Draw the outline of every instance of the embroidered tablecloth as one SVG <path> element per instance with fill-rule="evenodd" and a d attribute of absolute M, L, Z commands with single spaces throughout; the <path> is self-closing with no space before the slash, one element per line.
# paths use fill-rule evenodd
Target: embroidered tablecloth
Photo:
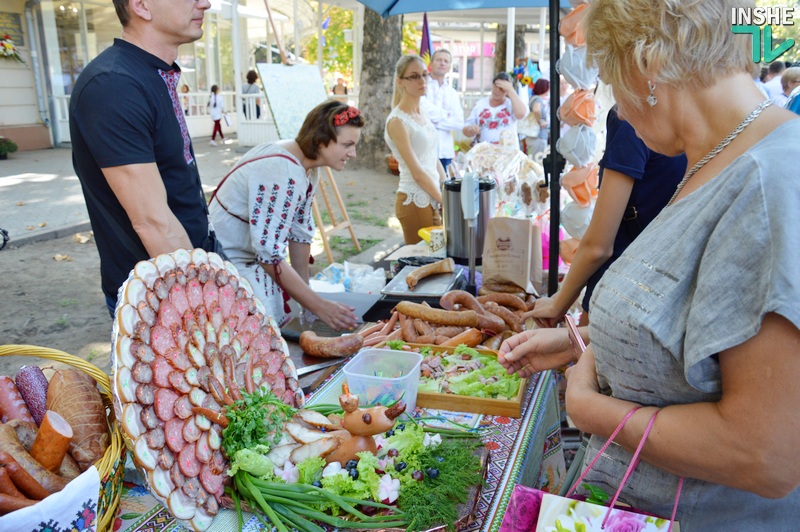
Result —
<path fill-rule="evenodd" d="M 440 414 L 474 426 L 489 427 L 483 440 L 490 453 L 490 461 L 485 486 L 481 491 L 471 523 L 461 530 L 468 531 L 498 532 L 513 486 L 518 483 L 557 493 L 566 474 L 561 442 L 557 386 L 552 372 L 544 372 L 529 379 L 524 400 L 523 415 L 518 419 L 506 417 L 416 409 L 424 415 Z M 157 500 L 141 485 L 127 481 L 123 486 L 119 517 L 115 521 L 113 530 L 123 530 L 127 532 L 173 531 L 180 532 L 185 530 Z M 340 370 L 329 378 L 308 400 L 312 403 L 337 403 L 344 374 Z M 238 529 L 236 513 L 222 509 L 209 530 L 230 532 Z M 252 516 L 245 523 L 244 531 L 262 530 L 256 518 Z M 129 477 L 135 479 L 138 473 L 132 470 Z"/>

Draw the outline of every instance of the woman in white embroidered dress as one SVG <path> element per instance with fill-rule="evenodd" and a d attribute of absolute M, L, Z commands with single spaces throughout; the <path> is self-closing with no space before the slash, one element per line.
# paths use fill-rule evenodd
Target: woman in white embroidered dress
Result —
<path fill-rule="evenodd" d="M 211 220 L 227 255 L 253 287 L 257 295 L 278 323 L 282 325 L 289 319 L 287 302 L 290 297 L 331 327 L 338 329 L 352 329 L 357 321 L 352 307 L 323 299 L 308 287 L 310 246 L 315 229 L 312 214 L 312 203 L 318 179 L 316 168 L 326 166 L 341 171 L 349 159 L 356 156 L 356 147 L 364 122 L 358 109 L 336 101 L 330 100 L 314 108 L 307 116 L 296 138 L 257 146 L 244 155 L 238 165 L 220 184 L 212 197 L 209 208 Z"/>
<path fill-rule="evenodd" d="M 408 55 L 400 58 L 396 66 L 396 75 L 391 111 L 387 119 L 384 137 L 399 165 L 400 177 L 395 206 L 396 215 L 402 227 L 406 244 L 414 244 L 420 241 L 418 229 L 442 224 L 439 209 L 442 199 L 440 186 L 446 176 L 438 159 L 437 134 L 432 122 L 420 111 L 420 100 L 426 93 L 429 74 L 423 60 L 418 55 Z"/>
<path fill-rule="evenodd" d="M 491 95 L 477 101 L 465 123 L 462 133 L 469 138 L 477 135 L 480 142 L 500 143 L 501 138 L 501 132 L 510 131 L 510 139 L 518 140 L 517 121 L 522 119 L 527 115 L 528 109 L 516 92 L 508 74 L 500 71 L 494 78 L 492 88 Z"/>

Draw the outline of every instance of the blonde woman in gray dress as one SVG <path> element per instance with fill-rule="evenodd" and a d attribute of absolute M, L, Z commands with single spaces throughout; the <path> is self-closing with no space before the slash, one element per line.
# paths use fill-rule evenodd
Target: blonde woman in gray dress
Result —
<path fill-rule="evenodd" d="M 400 177 L 395 206 L 396 215 L 402 227 L 406 245 L 419 242 L 418 229 L 442 224 L 439 209 L 442 199 L 440 186 L 446 176 L 437 155 L 437 134 L 434 125 L 420 110 L 420 100 L 426 93 L 429 74 L 424 62 L 418 55 L 406 55 L 397 62 L 392 105 L 392 109 L 387 119 L 384 137 L 399 165 Z"/>

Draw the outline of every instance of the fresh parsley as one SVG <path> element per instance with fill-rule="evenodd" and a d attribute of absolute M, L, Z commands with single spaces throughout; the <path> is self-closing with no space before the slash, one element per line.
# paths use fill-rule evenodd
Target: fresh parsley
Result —
<path fill-rule="evenodd" d="M 279 399 L 270 391 L 260 387 L 252 394 L 242 393 L 243 399 L 236 401 L 226 409 L 225 414 L 229 421 L 228 425 L 223 431 L 223 446 L 228 456 L 234 456 L 239 449 L 251 449 L 259 445 L 264 445 L 269 449 L 280 440 L 280 434 L 285 423 L 295 415 L 296 410 Z"/>

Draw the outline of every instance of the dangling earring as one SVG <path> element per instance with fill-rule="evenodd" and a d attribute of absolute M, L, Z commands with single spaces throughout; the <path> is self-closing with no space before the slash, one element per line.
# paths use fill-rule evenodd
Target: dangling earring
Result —
<path fill-rule="evenodd" d="M 657 99 L 654 94 L 654 93 L 656 86 L 652 81 L 648 80 L 648 87 L 650 91 L 649 95 L 646 100 L 649 106 L 652 107 L 656 105 L 657 103 Z"/>

